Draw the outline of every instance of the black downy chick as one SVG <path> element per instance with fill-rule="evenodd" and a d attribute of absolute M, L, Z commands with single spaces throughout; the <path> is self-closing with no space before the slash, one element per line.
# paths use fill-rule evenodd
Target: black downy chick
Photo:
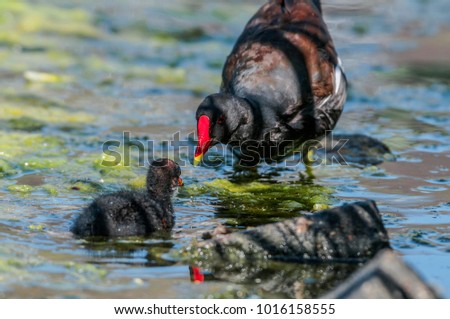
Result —
<path fill-rule="evenodd" d="M 108 237 L 131 236 L 144 236 L 149 235 L 157 231 L 170 231 L 174 225 L 174 212 L 171 200 L 171 197 L 177 187 L 182 185 L 181 172 L 179 165 L 173 161 L 168 159 L 159 159 L 152 162 L 148 171 L 146 191 L 132 191 L 122 190 L 114 193 L 103 195 L 94 200 L 77 218 L 71 230 L 77 237 L 101 236 Z"/>

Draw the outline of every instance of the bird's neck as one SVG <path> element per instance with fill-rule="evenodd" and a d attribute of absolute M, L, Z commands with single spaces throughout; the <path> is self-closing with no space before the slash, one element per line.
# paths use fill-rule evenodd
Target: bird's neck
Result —
<path fill-rule="evenodd" d="M 240 141 L 257 139 L 259 130 L 262 126 L 264 121 L 260 108 L 257 102 L 249 99 L 245 99 L 247 103 L 240 104 L 239 110 L 235 110 L 241 115 L 241 119 L 238 126 L 234 129 L 231 135 L 231 140 L 235 140 Z"/>
<path fill-rule="evenodd" d="M 165 203 L 167 202 L 171 202 L 171 193 L 169 189 L 161 189 L 157 190 L 149 189 L 147 190 L 150 196 L 156 199 L 161 200 L 161 202 Z"/>

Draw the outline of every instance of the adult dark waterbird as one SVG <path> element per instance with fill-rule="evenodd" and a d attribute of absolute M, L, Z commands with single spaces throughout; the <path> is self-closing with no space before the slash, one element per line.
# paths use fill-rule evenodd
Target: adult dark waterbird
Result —
<path fill-rule="evenodd" d="M 96 199 L 77 217 L 71 231 L 78 237 L 100 236 L 107 237 L 130 236 L 144 236 L 149 235 L 157 231 L 168 231 L 172 229 L 174 225 L 174 212 L 171 200 L 171 197 L 177 187 L 183 185 L 180 168 L 178 164 L 171 160 L 167 159 L 159 159 L 152 162 L 148 171 L 147 178 L 147 187 L 146 191 L 130 191 L 124 190 L 114 193 L 102 195 Z"/>
<path fill-rule="evenodd" d="M 308 149 L 307 145 L 312 146 L 334 128 L 341 114 L 346 98 L 346 79 L 327 27 L 323 19 L 320 0 L 272 0 L 262 6 L 246 25 L 225 63 L 223 70 L 220 92 L 206 97 L 199 106 L 196 113 L 198 141 L 193 164 L 198 165 L 209 148 L 218 143 L 227 144 L 240 160 L 241 165 L 253 166 L 264 160 L 268 162 L 278 161 L 300 148 L 305 162 Z"/>

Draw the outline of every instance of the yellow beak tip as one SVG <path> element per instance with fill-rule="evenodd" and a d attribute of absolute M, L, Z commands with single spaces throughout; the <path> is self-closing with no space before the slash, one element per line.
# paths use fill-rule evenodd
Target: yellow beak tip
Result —
<path fill-rule="evenodd" d="M 198 166 L 201 163 L 202 159 L 203 156 L 201 155 L 197 155 L 199 156 L 195 156 L 193 162 L 194 167 Z"/>

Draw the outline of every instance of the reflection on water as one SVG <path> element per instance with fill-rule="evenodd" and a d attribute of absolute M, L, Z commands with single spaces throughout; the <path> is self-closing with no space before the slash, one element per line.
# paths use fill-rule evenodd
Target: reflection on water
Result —
<path fill-rule="evenodd" d="M 317 298 L 329 291 L 340 283 L 361 266 L 357 264 L 341 264 L 337 263 L 331 264 L 295 264 L 272 262 L 264 268 L 257 266 L 246 265 L 239 271 L 231 271 L 225 268 L 215 269 L 210 274 L 206 273 L 202 273 L 201 269 L 191 267 L 191 280 L 195 280 L 193 269 L 201 273 L 202 280 L 207 282 L 215 280 L 220 280 L 239 284 L 244 286 L 241 291 L 242 297 L 250 297 L 256 295 L 268 298 Z"/>
<path fill-rule="evenodd" d="M 377 166 L 379 157 L 362 165 L 315 167 L 313 182 L 302 179 L 303 166 L 291 168 L 262 166 L 256 174 L 235 172 L 232 167 L 206 168 L 182 167 L 186 187 L 174 201 L 177 223 L 170 238 L 133 239 L 92 242 L 74 239 L 68 231 L 74 218 L 90 200 L 100 192 L 139 186 L 146 169 L 138 166 L 138 153 L 133 151 L 131 167 L 102 168 L 102 142 L 121 138 L 125 128 L 134 139 L 155 141 L 157 156 L 168 146 L 160 141 L 168 140 L 178 131 L 185 137 L 195 128 L 194 112 L 202 97 L 219 89 L 222 64 L 245 23 L 262 1 L 239 2 L 178 0 L 168 2 L 142 1 L 32 1 L 27 0 L 0 3 L 0 60 L 9 61 L 0 67 L 0 297 L 192 298 L 199 297 L 317 297 L 349 275 L 359 265 L 300 265 L 275 263 L 268 268 L 250 271 L 246 277 L 218 270 L 201 285 L 193 284 L 189 277 L 189 267 L 173 258 L 173 253 L 222 223 L 232 230 L 298 215 L 300 211 L 314 209 L 314 205 L 336 205 L 353 200 L 369 198 L 376 200 L 389 231 L 393 248 L 401 252 L 409 263 L 448 297 L 450 293 L 450 273 L 448 268 L 450 212 L 450 160 L 449 64 L 448 1 L 395 0 L 370 2 L 355 0 L 324 1 L 326 17 L 350 82 L 349 99 L 335 133 L 364 134 L 381 140 L 395 155 L 396 161 L 385 161 Z M 180 156 L 188 159 L 188 153 L 181 151 Z"/>

